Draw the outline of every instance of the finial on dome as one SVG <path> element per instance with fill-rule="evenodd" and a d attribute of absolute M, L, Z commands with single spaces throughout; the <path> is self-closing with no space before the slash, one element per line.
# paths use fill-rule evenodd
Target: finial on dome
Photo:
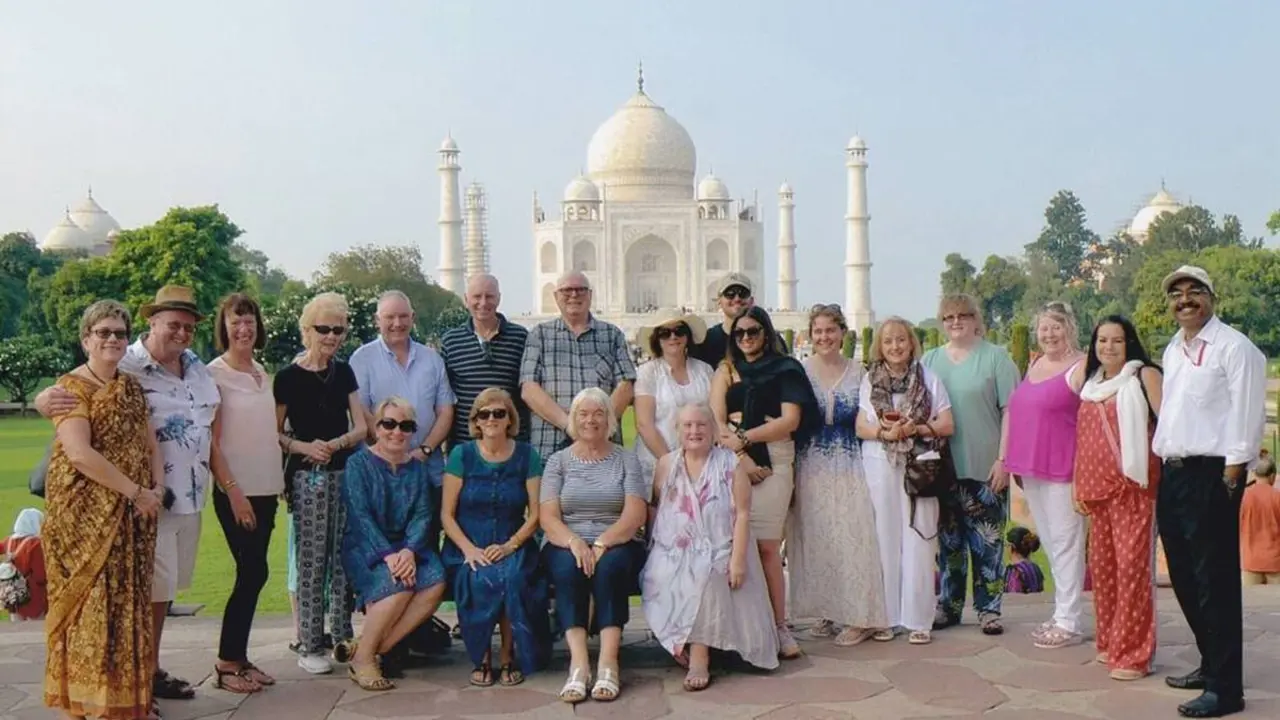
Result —
<path fill-rule="evenodd" d="M 637 82 L 638 88 L 638 92 L 643 93 L 644 89 L 643 60 L 638 61 L 638 78 Z"/>
<path fill-rule="evenodd" d="M 88 196 L 91 200 L 92 198 L 92 186 L 91 183 L 88 187 Z"/>

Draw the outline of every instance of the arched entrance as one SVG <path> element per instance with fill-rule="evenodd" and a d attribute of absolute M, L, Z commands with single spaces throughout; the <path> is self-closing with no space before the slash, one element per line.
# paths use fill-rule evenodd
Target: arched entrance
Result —
<path fill-rule="evenodd" d="M 625 308 L 627 312 L 647 312 L 663 307 L 677 307 L 677 260 L 675 252 L 670 243 L 654 235 L 647 235 L 633 243 L 627 251 L 624 260 L 624 270 L 626 278 L 626 296 Z"/>

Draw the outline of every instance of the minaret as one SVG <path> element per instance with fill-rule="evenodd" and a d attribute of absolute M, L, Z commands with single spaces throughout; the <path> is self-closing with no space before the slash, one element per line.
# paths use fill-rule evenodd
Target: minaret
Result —
<path fill-rule="evenodd" d="M 797 281 L 795 269 L 794 207 L 792 186 L 784 182 L 779 189 L 778 252 L 778 293 L 777 308 L 781 311 L 792 311 L 796 309 L 796 289 Z"/>
<path fill-rule="evenodd" d="M 866 179 L 867 167 L 867 145 L 861 137 L 854 136 L 846 149 L 848 196 L 846 219 L 846 292 L 844 308 L 852 328 L 859 330 L 874 324 L 875 318 L 871 299 L 870 276 L 869 222 Z"/>
<path fill-rule="evenodd" d="M 487 242 L 487 207 L 485 191 L 480 183 L 474 182 L 467 186 L 465 197 L 466 223 L 464 254 L 465 276 L 468 281 L 472 276 L 489 273 Z"/>
<path fill-rule="evenodd" d="M 436 280 L 439 286 L 460 296 L 465 292 L 462 265 L 462 222 L 459 191 L 459 177 L 461 169 L 459 162 L 459 147 L 449 134 L 439 149 L 440 161 L 438 168 L 441 181 L 441 206 L 439 219 L 440 235 L 439 263 Z"/>

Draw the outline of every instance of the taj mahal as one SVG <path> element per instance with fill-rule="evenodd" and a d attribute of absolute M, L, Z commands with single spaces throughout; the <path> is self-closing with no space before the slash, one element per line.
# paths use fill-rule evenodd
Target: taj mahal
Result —
<path fill-rule="evenodd" d="M 702 313 L 709 323 L 717 322 L 716 282 L 729 272 L 742 273 L 752 281 L 758 303 L 765 304 L 765 243 L 760 198 L 734 200 L 725 181 L 709 172 L 696 182 L 697 151 L 688 131 L 645 92 L 642 69 L 633 96 L 595 131 L 587 147 L 587 172 L 568 182 L 558 208 L 545 208 L 534 193 L 531 221 L 533 314 L 511 319 L 530 325 L 558 314 L 554 293 L 556 279 L 566 271 L 582 271 L 594 287 L 595 314 L 629 332 L 644 324 L 649 313 L 667 306 Z M 484 232 L 486 207 L 483 188 L 473 183 L 466 189 L 465 228 L 459 185 L 460 149 L 451 136 L 440 146 L 441 209 L 438 284 L 461 295 L 467 277 L 488 270 L 488 248 Z M 843 305 L 851 323 L 859 329 L 873 324 L 866 182 L 868 145 L 856 135 L 845 148 L 848 185 L 846 224 L 846 284 Z M 778 190 L 777 290 L 772 317 L 779 328 L 806 329 L 808 315 L 797 307 L 793 189 L 784 182 Z"/>

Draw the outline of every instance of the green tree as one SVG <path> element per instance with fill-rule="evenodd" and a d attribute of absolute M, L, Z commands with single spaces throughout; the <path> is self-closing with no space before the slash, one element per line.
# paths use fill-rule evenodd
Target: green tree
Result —
<path fill-rule="evenodd" d="M 1025 375 L 1029 362 L 1029 330 L 1026 324 L 1018 322 L 1012 325 L 1010 329 L 1010 335 L 1009 350 L 1012 358 L 1019 369 L 1020 375 Z"/>
<path fill-rule="evenodd" d="M 846 334 L 843 339 L 842 346 L 842 355 L 846 358 L 852 359 L 854 357 L 856 342 L 855 334 L 851 332 Z"/>
<path fill-rule="evenodd" d="M 1232 215 L 1225 215 L 1220 226 L 1212 213 L 1201 206 L 1189 206 L 1174 212 L 1161 215 L 1151 224 L 1143 248 L 1148 252 L 1180 251 L 1194 253 L 1212 247 L 1224 246 L 1261 247 L 1261 241 L 1245 237 L 1239 219 Z"/>
<path fill-rule="evenodd" d="M 1083 272 L 1083 263 L 1090 248 L 1099 242 L 1098 235 L 1088 228 L 1085 208 L 1071 191 L 1061 189 L 1051 200 L 1044 214 L 1046 223 L 1036 241 L 1026 246 L 1028 258 L 1044 261 L 1056 268 L 1057 278 L 1065 284 L 1080 279 Z"/>
<path fill-rule="evenodd" d="M 1266 225 L 1269 232 L 1273 235 L 1280 234 L 1280 209 L 1272 213 L 1269 218 Z"/>
<path fill-rule="evenodd" d="M 872 354 L 871 352 L 874 335 L 874 330 L 869 325 L 862 328 L 861 345 L 861 360 L 864 365 L 869 365 Z"/>
<path fill-rule="evenodd" d="M 274 303 L 263 309 L 267 337 L 261 360 L 269 369 L 276 370 L 288 364 L 303 350 L 299 322 L 304 306 L 314 297 L 323 292 L 336 292 L 344 296 L 349 308 L 348 327 L 344 343 L 339 352 L 340 357 L 347 357 L 362 344 L 372 341 L 378 334 L 376 319 L 377 298 L 381 291 L 379 288 L 360 288 L 339 284 L 317 284 L 311 287 L 290 288 Z"/>
<path fill-rule="evenodd" d="M 124 300 L 128 289 L 126 277 L 109 257 L 99 257 L 80 261 L 64 263 L 48 281 L 42 297 L 42 312 L 45 325 L 55 341 L 66 349 L 79 348 L 79 324 L 84 310 L 95 301 L 106 299 Z"/>
<path fill-rule="evenodd" d="M 49 344 L 42 338 L 31 336 L 20 336 L 0 341 L 0 387 L 8 392 L 10 401 L 20 403 L 22 411 L 26 410 L 29 395 L 38 387 L 42 379 L 60 375 L 71 369 L 73 360 L 65 350 Z"/>
<path fill-rule="evenodd" d="M 940 330 L 936 327 L 930 327 L 926 329 L 926 337 L 924 345 L 926 350 L 931 350 L 939 347 L 942 343 Z"/>
<path fill-rule="evenodd" d="M 430 280 L 424 271 L 421 252 L 417 246 L 383 246 L 365 245 L 329 255 L 315 278 L 318 284 L 340 285 L 367 290 L 373 288 L 400 290 L 408 296 L 414 308 L 420 337 L 430 337 L 435 331 L 435 319 L 448 307 L 463 307 L 460 299 L 454 294 L 443 289 Z"/>
<path fill-rule="evenodd" d="M 236 241 L 231 248 L 231 256 L 239 264 L 259 298 L 263 298 L 280 295 L 290 278 L 284 270 L 271 264 L 270 259 L 263 251 L 250 248 L 241 241 Z"/>
<path fill-rule="evenodd" d="M 952 252 L 944 258 L 945 268 L 940 277 L 941 292 L 944 296 L 957 294 L 974 292 L 976 269 L 968 260 L 958 253 Z"/>
<path fill-rule="evenodd" d="M 10 232 L 0 238 L 0 338 L 17 334 L 21 327 L 20 320 L 31 298 L 27 290 L 28 278 L 33 272 L 39 275 L 50 275 L 61 262 L 59 257 L 41 252 L 34 237 L 29 232 Z"/>
<path fill-rule="evenodd" d="M 981 271 L 975 279 L 974 288 L 981 302 L 984 319 L 988 327 L 1005 328 L 1012 321 L 1021 300 L 1027 289 L 1028 282 L 1026 270 L 1014 259 L 992 254 L 987 257 Z"/>

